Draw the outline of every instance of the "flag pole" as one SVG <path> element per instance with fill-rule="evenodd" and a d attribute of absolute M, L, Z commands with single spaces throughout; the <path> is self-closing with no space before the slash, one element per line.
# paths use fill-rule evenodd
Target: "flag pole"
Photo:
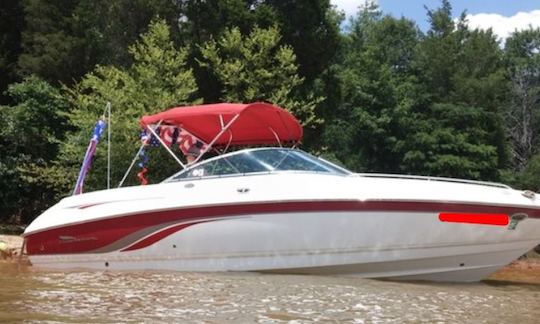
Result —
<path fill-rule="evenodd" d="M 110 189 L 111 175 L 111 124 L 112 126 L 111 119 L 111 104 L 108 100 L 106 107 L 107 112 L 108 130 L 108 141 L 107 148 L 108 146 L 107 159 L 107 189 Z"/>

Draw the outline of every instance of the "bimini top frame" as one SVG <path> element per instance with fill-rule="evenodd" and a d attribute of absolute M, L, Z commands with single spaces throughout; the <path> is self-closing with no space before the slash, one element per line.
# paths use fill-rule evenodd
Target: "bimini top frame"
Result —
<path fill-rule="evenodd" d="M 291 144 L 295 145 L 302 139 L 303 131 L 298 120 L 291 114 L 282 108 L 268 103 L 257 102 L 248 104 L 226 103 L 179 107 L 173 108 L 156 114 L 143 116 L 140 120 L 141 127 L 151 132 L 183 168 L 186 167 L 155 132 L 156 127 L 178 127 L 181 131 L 189 134 L 203 143 L 203 148 L 195 159 L 189 163 L 190 165 L 199 161 L 203 155 L 211 149 L 221 147 L 225 149 L 232 145 L 241 145 L 245 146 L 252 145 Z M 133 161 L 126 175 L 134 165 Z M 124 178 L 119 186 L 123 184 Z"/>

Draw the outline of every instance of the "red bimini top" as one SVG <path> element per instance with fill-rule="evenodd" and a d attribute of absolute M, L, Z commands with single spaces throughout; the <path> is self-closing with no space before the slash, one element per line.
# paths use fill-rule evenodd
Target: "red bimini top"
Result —
<path fill-rule="evenodd" d="M 159 123 L 161 120 L 161 125 L 168 125 L 180 127 L 208 144 L 214 141 L 212 145 L 254 145 L 299 142 L 304 134 L 299 122 L 292 114 L 280 107 L 267 103 L 258 102 L 249 104 L 227 103 L 211 104 L 173 108 L 156 114 L 143 116 L 140 121 L 142 127 Z M 213 140 L 222 133 L 215 141 Z"/>

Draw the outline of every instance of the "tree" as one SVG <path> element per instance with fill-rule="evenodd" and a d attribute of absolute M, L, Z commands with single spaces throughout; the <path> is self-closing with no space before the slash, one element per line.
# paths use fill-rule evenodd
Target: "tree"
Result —
<path fill-rule="evenodd" d="M 464 20 L 465 16 L 463 14 L 457 24 L 452 18 L 452 8 L 449 0 L 442 0 L 442 6 L 434 10 L 426 8 L 428 17 L 431 27 L 422 41 L 416 54 L 415 62 L 421 70 L 420 78 L 427 90 L 435 101 L 443 101 L 449 99 L 449 93 L 454 92 L 454 85 L 452 79 L 459 65 L 461 42 L 467 27 Z"/>
<path fill-rule="evenodd" d="M 428 110 L 421 115 L 417 127 L 408 139 L 406 146 L 406 152 L 403 158 L 403 165 L 408 172 L 429 175 L 474 179 L 497 179 L 497 150 L 494 145 L 490 145 L 488 133 L 485 126 L 486 120 L 489 116 L 485 111 L 472 107 L 448 103 L 436 103 L 430 105 Z"/>
<path fill-rule="evenodd" d="M 422 120 L 430 123 L 420 129 L 418 136 L 412 137 L 411 150 L 406 160 L 414 171 L 428 174 L 491 180 L 497 180 L 500 175 L 498 170 L 504 168 L 506 161 L 506 151 L 502 113 L 506 89 L 506 83 L 501 51 L 492 31 L 469 30 L 464 12 L 456 23 L 452 18 L 450 2 L 444 0 L 441 7 L 435 10 L 428 10 L 431 28 L 419 46 L 414 65 L 418 72 L 420 82 L 430 97 L 422 112 Z M 466 120 L 457 115 L 467 116 Z"/>
<path fill-rule="evenodd" d="M 342 60 L 337 65 L 340 99 L 334 114 L 334 120 L 328 123 L 325 132 L 325 141 L 326 150 L 354 170 L 370 171 L 401 172 L 401 163 L 405 141 L 415 129 L 418 107 L 423 100 L 414 75 L 411 71 L 411 61 L 418 42 L 418 31 L 411 21 L 404 19 L 396 19 L 389 16 L 383 17 L 375 5 L 364 8 L 351 23 L 351 32 L 347 37 L 341 56 Z"/>
<path fill-rule="evenodd" d="M 200 46 L 214 38 L 219 38 L 228 28 L 238 28 L 241 33 L 248 33 L 256 25 L 264 28 L 272 26 L 277 18 L 274 10 L 259 0 L 209 0 L 203 1 L 198 0 L 194 1 L 179 1 L 179 8 L 180 16 L 179 21 L 182 44 L 190 47 L 189 65 L 193 68 L 199 89 L 199 94 L 203 97 L 205 102 L 215 102 L 219 100 L 221 92 L 220 83 L 208 69 L 199 65 L 198 61 L 203 59 Z"/>
<path fill-rule="evenodd" d="M 110 126 L 113 130 L 111 140 L 113 144 L 112 157 L 112 183 L 118 183 L 121 179 L 140 143 L 139 138 L 140 127 L 138 121 L 143 115 L 157 112 L 166 108 L 198 102 L 194 95 L 197 89 L 192 71 L 187 66 L 186 61 L 188 53 L 186 48 L 176 48 L 171 40 L 169 30 L 165 20 L 156 20 L 149 25 L 148 32 L 142 35 L 141 39 L 129 48 L 134 63 L 126 69 L 109 66 L 99 66 L 93 72 L 88 74 L 70 92 L 70 101 L 74 108 L 69 115 L 69 122 L 77 129 L 68 134 L 67 140 L 63 143 L 56 166 L 62 170 L 73 186 L 86 147 L 96 120 L 102 113 L 107 101 L 112 103 L 112 118 Z M 159 181 L 178 168 L 170 157 L 165 156 L 164 150 L 149 150 L 150 160 L 150 182 Z M 85 182 L 85 191 L 105 188 L 106 170 L 105 150 L 103 146 L 97 151 L 91 172 Z M 135 184 L 136 177 L 130 177 L 128 183 Z M 64 188 L 64 193 L 74 188 Z"/>
<path fill-rule="evenodd" d="M 72 82 L 72 78 L 82 75 L 86 67 L 80 49 L 83 40 L 72 33 L 72 26 L 71 15 L 80 1 L 54 0 L 50 1 L 38 0 L 24 0 L 24 6 L 26 26 L 22 33 L 22 46 L 23 52 L 19 57 L 19 73 L 24 76 L 35 74 L 52 83 L 58 81 L 69 84 Z"/>
<path fill-rule="evenodd" d="M 0 35 L 0 75 L 2 76 L 0 79 L 0 104 L 5 104 L 9 101 L 9 96 L 4 96 L 4 91 L 7 90 L 8 85 L 17 80 L 16 70 L 17 60 L 21 50 L 20 37 L 21 39 L 21 31 L 24 25 L 23 12 L 23 7 L 21 1 L 17 0 L 5 0 L 0 3 L 0 29 L 2 32 Z"/>
<path fill-rule="evenodd" d="M 540 29 L 531 29 L 515 32 L 506 40 L 505 53 L 510 81 L 510 100 L 507 111 L 507 124 L 511 145 L 512 161 L 515 170 L 520 171 L 524 170 L 532 156 L 538 152 L 540 128 Z"/>
<path fill-rule="evenodd" d="M 334 57 L 338 48 L 341 17 L 335 13 L 329 0 L 314 0 L 292 1 L 266 0 L 264 3 L 269 6 L 276 12 L 277 24 L 281 31 L 283 36 L 283 43 L 288 44 L 293 48 L 297 56 L 298 67 L 298 74 L 306 79 L 306 84 L 310 84 L 327 68 Z"/>
<path fill-rule="evenodd" d="M 351 23 L 351 33 L 347 36 L 338 70 L 341 100 L 335 115 L 338 119 L 332 121 L 325 131 L 325 141 L 327 150 L 350 167 L 357 170 L 408 173 L 428 175 L 482 179 L 498 179 L 500 167 L 504 165 L 505 151 L 501 112 L 505 95 L 505 83 L 501 52 L 492 32 L 469 31 L 463 16 L 456 22 L 452 19 L 450 2 L 444 0 L 440 9 L 427 11 L 432 27 L 423 37 L 412 21 L 383 16 L 376 5 L 366 6 Z"/>
<path fill-rule="evenodd" d="M 243 33 L 247 33 L 256 25 L 264 28 L 272 26 L 277 18 L 274 9 L 267 5 L 264 1 L 254 0 L 209 0 L 205 1 L 182 1 L 179 6 L 181 31 L 183 36 L 182 38 L 185 45 L 203 44 L 215 37 L 219 37 L 225 30 L 236 27 Z"/>
<path fill-rule="evenodd" d="M 519 175 L 518 177 L 519 185 L 522 189 L 535 191 L 536 192 L 540 192 L 540 155 L 536 154 L 529 159 L 527 165 Z"/>
<path fill-rule="evenodd" d="M 323 98 L 315 98 L 311 95 L 306 98 L 299 97 L 297 91 L 304 81 L 297 73 L 296 57 L 291 47 L 279 45 L 281 39 L 278 28 L 274 27 L 266 29 L 255 27 L 248 36 L 243 36 L 238 28 L 228 29 L 218 41 L 212 40 L 205 44 L 201 49 L 204 60 L 201 61 L 201 65 L 208 68 L 217 78 L 222 86 L 221 100 L 232 102 L 243 102 L 266 101 L 279 105 L 289 110 L 301 121 L 304 126 L 313 127 L 322 122 L 314 113 L 315 106 Z"/>
<path fill-rule="evenodd" d="M 167 22 L 170 28 L 170 37 L 176 42 L 180 41 L 178 22 L 179 14 L 178 1 L 162 0 L 118 0 L 114 1 L 102 0 L 94 0 L 92 1 L 81 1 L 72 14 L 73 34 L 81 38 L 83 43 L 81 48 L 86 66 L 85 73 L 93 69 L 96 64 L 105 65 L 115 65 L 119 67 L 127 67 L 131 65 L 132 58 L 128 50 L 129 46 L 138 40 L 141 34 L 146 32 L 150 23 L 155 17 L 159 17 Z"/>
<path fill-rule="evenodd" d="M 96 64 L 105 65 L 112 64 L 123 67 L 131 65 L 131 58 L 127 50 L 128 45 L 133 43 L 146 29 L 151 19 L 156 16 L 160 16 L 169 21 L 172 26 L 177 26 L 178 17 L 177 8 L 174 1 L 164 0 L 126 0 L 112 1 L 98 0 L 94 1 L 74 0 L 23 0 L 26 26 L 22 33 L 22 52 L 18 61 L 20 75 L 35 74 L 52 83 L 71 85 L 78 81 L 84 74 L 94 69 Z"/>
<path fill-rule="evenodd" d="M 282 36 L 279 45 L 291 45 L 297 57 L 298 75 L 306 79 L 301 89 L 307 94 L 311 91 L 312 83 L 327 67 L 335 55 L 339 40 L 339 27 L 341 20 L 341 16 L 337 14 L 330 4 L 329 0 L 276 1 L 272 0 L 214 0 L 200 1 L 179 1 L 180 13 L 180 28 L 185 45 L 197 45 L 203 44 L 211 39 L 218 39 L 227 29 L 238 28 L 241 34 L 247 35 L 255 26 L 263 29 L 276 26 L 280 29 Z M 190 63 L 194 70 L 202 97 L 208 102 L 213 102 L 218 100 L 221 89 L 219 83 L 207 69 L 201 68 L 195 62 L 203 58 L 197 46 L 192 46 L 193 51 L 190 56 Z"/>
<path fill-rule="evenodd" d="M 56 192 L 50 185 L 46 175 L 35 170 L 48 168 L 56 156 L 60 144 L 68 127 L 64 115 L 68 109 L 68 104 L 58 89 L 54 88 L 46 82 L 35 77 L 30 77 L 19 83 L 11 85 L 7 92 L 14 104 L 10 106 L 0 106 L 0 121 L 3 126 L 0 130 L 0 181 L 0 221 L 21 221 L 26 222 L 50 205 Z"/>

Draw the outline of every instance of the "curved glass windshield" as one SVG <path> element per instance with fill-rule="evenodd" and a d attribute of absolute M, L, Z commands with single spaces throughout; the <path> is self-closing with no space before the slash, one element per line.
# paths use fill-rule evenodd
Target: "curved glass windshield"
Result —
<path fill-rule="evenodd" d="M 250 149 L 236 152 L 216 157 L 200 163 L 182 171 L 165 181 L 175 181 L 183 179 L 205 177 L 266 172 L 283 171 L 296 171 L 319 172 L 343 175 L 351 174 L 346 170 L 334 165 L 326 161 L 299 150 L 280 148 L 266 148 L 262 149 Z"/>

